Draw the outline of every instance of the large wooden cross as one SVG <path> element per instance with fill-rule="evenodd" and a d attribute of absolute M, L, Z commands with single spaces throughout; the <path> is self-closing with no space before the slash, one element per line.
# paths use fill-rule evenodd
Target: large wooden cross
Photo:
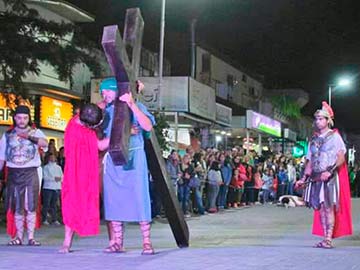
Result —
<path fill-rule="evenodd" d="M 103 31 L 102 44 L 107 60 L 114 75 L 117 81 L 118 90 L 118 96 L 131 91 L 134 97 L 136 96 L 136 81 L 138 74 L 140 64 L 141 48 L 144 24 L 139 8 L 127 9 L 126 15 L 123 40 L 116 25 L 106 26 Z M 148 163 L 150 172 L 155 182 L 157 189 L 161 194 L 163 206 L 177 244 L 180 248 L 189 246 L 189 231 L 179 204 L 172 186 L 172 182 L 167 173 L 165 162 L 161 154 L 161 151 L 154 132 L 152 131 L 151 138 L 147 140 L 145 144 Z M 115 165 L 122 165 L 126 164 L 128 157 L 128 149 L 130 133 L 130 112 L 128 106 L 117 98 L 115 101 L 113 122 L 109 149 L 109 153 Z M 128 54 L 132 50 L 130 63 Z"/>

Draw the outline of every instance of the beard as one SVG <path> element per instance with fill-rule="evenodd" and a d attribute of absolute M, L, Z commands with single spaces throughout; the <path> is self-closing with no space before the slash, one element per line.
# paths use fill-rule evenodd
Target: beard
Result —
<path fill-rule="evenodd" d="M 28 127 L 28 123 L 16 123 L 15 127 L 16 125 L 16 128 L 21 129 L 26 129 Z"/>

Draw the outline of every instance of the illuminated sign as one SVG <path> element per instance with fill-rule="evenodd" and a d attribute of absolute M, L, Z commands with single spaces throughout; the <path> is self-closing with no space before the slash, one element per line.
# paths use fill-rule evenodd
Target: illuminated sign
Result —
<path fill-rule="evenodd" d="M 11 114 L 12 110 L 16 110 L 15 109 L 17 105 L 15 104 L 24 105 L 30 107 L 30 114 L 32 119 L 34 119 L 34 108 L 29 101 L 30 100 L 24 99 L 20 96 L 16 96 L 15 94 L 1 94 L 0 92 L 0 125 L 12 125 L 13 123 L 12 115 Z M 7 95 L 8 103 L 6 101 L 6 96 L 4 95 Z"/>
<path fill-rule="evenodd" d="M 247 110 L 246 115 L 247 128 L 255 129 L 277 137 L 281 137 L 281 123 L 268 117 L 250 110 Z"/>
<path fill-rule="evenodd" d="M 41 127 L 62 131 L 64 131 L 66 126 L 68 122 L 71 118 L 73 114 L 73 107 L 71 103 L 51 98 L 47 97 L 41 97 L 40 123 Z"/>
<path fill-rule="evenodd" d="M 12 125 L 13 120 L 12 122 L 11 110 L 10 108 L 6 106 L 6 102 L 5 98 L 1 93 L 0 95 L 0 124 L 3 125 Z"/>

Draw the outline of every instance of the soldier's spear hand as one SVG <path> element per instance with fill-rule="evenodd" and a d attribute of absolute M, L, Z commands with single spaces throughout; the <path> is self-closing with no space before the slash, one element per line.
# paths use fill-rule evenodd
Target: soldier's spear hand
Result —
<path fill-rule="evenodd" d="M 330 178 L 331 174 L 330 172 L 326 171 L 324 172 L 322 172 L 320 176 L 320 180 L 322 181 L 326 181 Z"/>

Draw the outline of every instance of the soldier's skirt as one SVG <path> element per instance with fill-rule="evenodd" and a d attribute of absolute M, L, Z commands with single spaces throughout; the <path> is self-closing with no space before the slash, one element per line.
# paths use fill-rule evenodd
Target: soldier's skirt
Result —
<path fill-rule="evenodd" d="M 5 205 L 6 209 L 19 214 L 23 214 L 25 209 L 26 210 L 31 212 L 35 212 L 37 208 L 39 192 L 39 181 L 38 172 L 36 167 L 32 167 L 28 168 L 8 168 L 8 173 L 7 188 Z"/>
<path fill-rule="evenodd" d="M 320 209 L 322 202 L 327 209 L 334 206 L 338 209 L 339 203 L 339 183 L 338 174 L 336 174 L 326 182 L 318 181 L 310 181 L 305 190 L 304 195 L 304 200 L 307 206 L 316 210 Z"/>

